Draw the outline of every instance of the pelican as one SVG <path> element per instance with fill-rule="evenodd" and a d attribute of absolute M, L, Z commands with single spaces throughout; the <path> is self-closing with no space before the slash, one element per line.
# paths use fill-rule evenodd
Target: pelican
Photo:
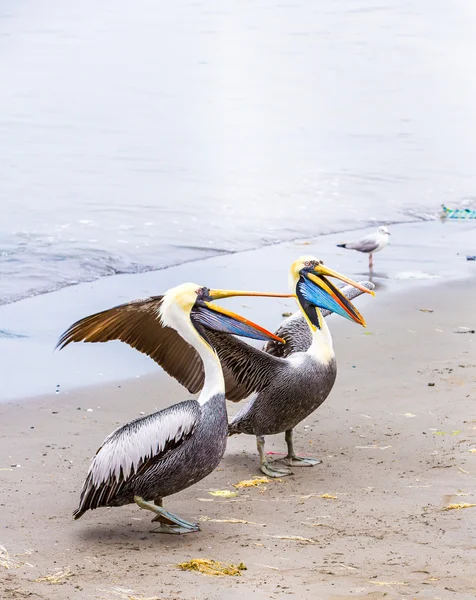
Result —
<path fill-rule="evenodd" d="M 265 451 L 265 436 L 285 432 L 288 454 L 283 460 L 288 466 L 312 466 L 321 462 L 314 459 L 296 456 L 293 444 L 293 429 L 322 404 L 332 390 L 336 377 L 336 363 L 331 334 L 320 309 L 326 309 L 365 326 L 364 319 L 345 295 L 326 278 L 333 276 L 358 289 L 352 296 L 365 292 L 373 294 L 373 283 L 360 284 L 326 267 L 323 262 L 311 256 L 303 256 L 291 265 L 290 280 L 301 314 L 296 314 L 284 321 L 276 333 L 277 337 L 282 337 L 286 343 L 281 350 L 271 342 L 261 351 L 233 338 L 225 340 L 222 333 L 212 333 L 210 339 L 219 356 L 225 376 L 227 400 L 238 401 L 256 392 L 248 403 L 229 423 L 229 434 L 244 433 L 256 436 L 261 471 L 270 477 L 280 477 L 292 474 L 291 469 L 274 467 L 268 460 Z"/>
<path fill-rule="evenodd" d="M 88 510 L 104 506 L 113 507 L 134 503 L 156 514 L 153 520 L 161 523 L 156 532 L 178 534 L 199 531 L 199 526 L 165 510 L 162 499 L 183 490 L 204 478 L 216 468 L 225 452 L 228 429 L 224 379 L 219 359 L 210 342 L 209 335 L 213 332 L 280 342 L 280 338 L 248 320 L 212 303 L 213 300 L 239 295 L 274 296 L 266 293 L 212 290 L 188 282 L 170 290 L 163 295 L 130 302 L 85 318 L 72 325 L 61 337 L 57 345 L 60 349 L 72 342 L 103 342 L 113 339 L 119 339 L 148 354 L 169 373 L 190 389 L 202 389 L 198 399 L 181 402 L 147 416 L 136 419 L 118 428 L 106 438 L 94 457 L 81 492 L 79 507 L 73 514 L 76 520 Z"/>
<path fill-rule="evenodd" d="M 389 239 L 390 233 L 385 225 L 378 228 L 377 232 L 368 235 L 355 242 L 350 242 L 341 244 L 337 244 L 337 247 L 356 250 L 357 251 L 369 254 L 369 269 L 373 269 L 373 253 L 381 251 L 384 248 L 389 244 Z"/>

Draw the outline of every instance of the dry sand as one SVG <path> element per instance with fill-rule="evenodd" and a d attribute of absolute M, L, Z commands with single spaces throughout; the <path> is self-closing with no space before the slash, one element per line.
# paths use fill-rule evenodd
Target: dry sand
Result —
<path fill-rule="evenodd" d="M 207 494 L 209 490 L 233 490 L 232 484 L 259 474 L 253 438 L 234 435 L 219 469 L 199 484 L 165 501 L 167 507 L 188 519 L 203 519 L 202 532 L 179 537 L 150 534 L 150 515 L 134 506 L 90 512 L 76 523 L 71 518 L 90 459 L 105 436 L 118 424 L 188 396 L 180 387 L 162 375 L 0 406 L 2 428 L 0 442 L 0 543 L 11 557 L 0 556 L 0 598 L 83 599 L 149 598 L 190 600 L 294 597 L 319 600 L 420 598 L 470 600 L 476 595 L 476 507 L 443 511 L 451 503 L 476 503 L 476 413 L 475 409 L 476 335 L 456 332 L 459 326 L 475 327 L 476 282 L 472 280 L 436 286 L 423 286 L 405 294 L 382 295 L 366 307 L 367 331 L 336 317 L 331 320 L 339 366 L 338 381 L 328 401 L 297 430 L 296 449 L 323 459 L 323 463 L 313 468 L 295 468 L 295 476 L 241 491 L 237 497 L 225 501 Z M 241 577 L 212 577 L 177 570 L 177 563 L 194 558 L 209 558 L 247 565 Z M 284 435 L 268 438 L 268 451 L 284 452 Z M 64 574 L 59 583 L 34 580 L 60 571 Z M 228 519 L 242 519 L 249 523 L 219 522 Z"/>

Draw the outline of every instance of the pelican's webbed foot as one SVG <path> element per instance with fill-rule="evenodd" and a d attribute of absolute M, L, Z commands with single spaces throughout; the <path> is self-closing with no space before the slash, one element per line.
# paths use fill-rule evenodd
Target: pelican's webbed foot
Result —
<path fill-rule="evenodd" d="M 284 463 L 290 466 L 305 467 L 311 467 L 323 462 L 317 459 L 297 456 L 294 451 L 293 442 L 293 430 L 291 429 L 285 432 L 285 438 L 287 445 L 288 449 L 288 453 L 286 457 L 282 459 Z"/>
<path fill-rule="evenodd" d="M 178 535 L 186 534 L 195 532 L 200 530 L 200 527 L 192 528 L 180 526 L 174 526 L 161 523 L 158 527 L 150 530 L 151 533 L 171 534 Z"/>
<path fill-rule="evenodd" d="M 265 441 L 263 436 L 257 436 L 257 447 L 259 452 L 260 458 L 260 470 L 267 476 L 271 478 L 279 478 L 293 474 L 290 469 L 280 468 L 275 467 L 270 464 L 267 459 L 264 448 Z"/>
<path fill-rule="evenodd" d="M 139 507 L 153 512 L 157 515 L 152 520 L 152 522 L 159 522 L 160 526 L 150 531 L 152 532 L 157 533 L 180 534 L 189 533 L 200 531 L 200 527 L 198 523 L 192 523 L 165 510 L 161 505 L 161 501 L 158 503 L 148 502 L 139 496 L 135 496 L 134 500 Z"/>
<path fill-rule="evenodd" d="M 286 465 L 298 467 L 311 467 L 321 463 L 322 461 L 320 460 L 306 457 L 302 457 L 294 455 L 289 455 L 282 459 L 282 460 Z"/>
<path fill-rule="evenodd" d="M 281 468 L 277 468 L 273 466 L 267 461 L 260 464 L 260 470 L 267 476 L 271 478 L 279 478 L 290 475 L 294 475 L 290 469 Z"/>

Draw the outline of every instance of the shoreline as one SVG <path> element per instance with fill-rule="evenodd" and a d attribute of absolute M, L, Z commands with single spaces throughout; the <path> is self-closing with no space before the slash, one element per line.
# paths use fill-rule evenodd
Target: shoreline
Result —
<path fill-rule="evenodd" d="M 61 352 L 52 353 L 58 337 L 71 323 L 88 314 L 137 298 L 156 294 L 178 283 L 191 280 L 214 287 L 287 291 L 287 267 L 298 255 L 310 253 L 324 259 L 330 266 L 360 281 L 368 279 L 367 256 L 352 251 L 337 249 L 334 245 L 343 239 L 337 234 L 330 234 L 313 239 L 294 241 L 229 255 L 221 255 L 163 270 L 131 275 L 120 275 L 70 287 L 0 307 L 0 329 L 9 332 L 9 337 L 0 337 L 0 356 L 6 373 L 0 393 L 0 403 L 17 398 L 30 398 L 55 391 L 68 392 L 81 387 L 141 377 L 154 373 L 157 367 L 150 359 L 117 342 L 100 345 L 75 345 Z M 476 264 L 465 260 L 465 252 L 472 252 L 475 223 L 443 223 L 433 221 L 400 225 L 393 227 L 391 245 L 382 252 L 375 255 L 376 302 L 384 295 L 440 283 L 444 279 L 452 280 L 464 279 L 476 274 Z M 272 302 L 248 298 L 227 300 L 227 306 L 247 316 L 273 331 L 281 321 L 283 312 L 294 311 L 294 300 L 277 300 Z M 29 365 L 29 378 L 18 376 L 24 363 Z M 355 233 L 356 238 L 372 230 L 366 229 Z M 365 301 L 359 298 L 358 303 L 366 306 Z"/>
<path fill-rule="evenodd" d="M 131 276 L 171 269 L 184 265 L 190 265 L 195 262 L 208 260 L 212 258 L 237 254 L 244 252 L 253 252 L 258 251 L 264 248 L 276 246 L 286 243 L 294 243 L 300 240 L 310 238 L 314 239 L 330 235 L 345 235 L 352 236 L 354 232 L 361 231 L 365 229 L 375 229 L 381 225 L 393 226 L 425 222 L 431 222 L 440 220 L 438 216 L 434 215 L 429 215 L 424 217 L 418 218 L 411 216 L 406 220 L 387 221 L 385 220 L 375 220 L 371 223 L 366 223 L 363 221 L 359 221 L 359 226 L 350 229 L 346 228 L 327 231 L 307 237 L 305 233 L 297 235 L 286 240 L 277 240 L 265 243 L 263 245 L 233 250 L 229 250 L 225 248 L 210 248 L 198 246 L 193 247 L 196 251 L 203 254 L 193 258 L 188 258 L 179 263 L 173 263 L 154 268 L 149 265 L 143 265 L 137 264 L 138 268 L 136 271 L 129 271 L 117 272 L 111 275 L 103 275 L 94 279 L 65 284 L 53 289 L 39 290 L 23 296 L 16 296 L 12 299 L 5 302 L 1 302 L 0 306 L 2 306 L 26 300 L 42 295 L 56 293 L 67 287 L 89 284 L 100 279 L 125 275 Z M 177 244 L 178 247 L 188 247 L 182 244 Z"/>

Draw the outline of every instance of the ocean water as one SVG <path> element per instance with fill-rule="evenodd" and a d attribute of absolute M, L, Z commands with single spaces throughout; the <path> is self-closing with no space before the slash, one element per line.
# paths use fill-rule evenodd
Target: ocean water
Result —
<path fill-rule="evenodd" d="M 7 303 L 54 289 L 115 274 L 153 270 L 206 257 L 324 233 L 356 229 L 372 224 L 434 218 L 441 204 L 476 207 L 476 74 L 473 58 L 476 54 L 476 3 L 466 0 L 442 3 L 395 0 L 255 0 L 178 0 L 170 2 L 112 0 L 75 2 L 3 0 L 0 11 L 0 303 Z"/>

